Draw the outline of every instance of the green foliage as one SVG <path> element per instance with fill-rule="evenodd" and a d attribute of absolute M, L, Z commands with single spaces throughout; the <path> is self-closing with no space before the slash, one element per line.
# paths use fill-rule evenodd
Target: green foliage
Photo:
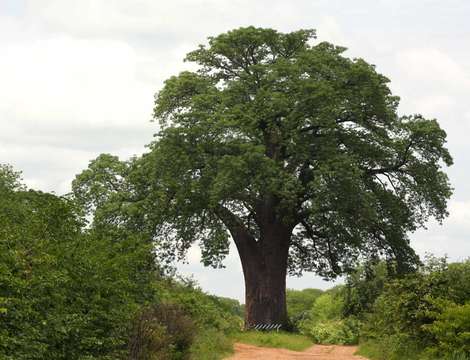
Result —
<path fill-rule="evenodd" d="M 359 267 L 349 274 L 346 280 L 344 291 L 344 314 L 347 316 L 355 316 L 361 318 L 371 311 L 376 300 L 382 292 L 386 282 L 390 277 L 389 273 L 390 269 L 390 265 L 383 261 L 377 263 L 369 262 Z"/>
<path fill-rule="evenodd" d="M 0 358 L 5 359 L 75 359 L 82 358 L 113 359 L 124 355 L 127 341 L 127 332 L 130 320 L 141 302 L 152 299 L 153 291 L 148 280 L 153 276 L 151 272 L 143 273 L 145 260 L 136 239 L 128 237 L 117 242 L 106 234 L 94 231 L 82 232 L 82 222 L 73 203 L 67 199 L 31 190 L 16 185 L 0 192 Z"/>
<path fill-rule="evenodd" d="M 370 341 L 361 343 L 358 352 L 358 354 L 374 360 L 408 360 L 410 359 L 423 360 L 419 354 L 421 349 L 414 343 L 405 338 L 401 337 L 398 333 L 393 335 L 387 336 L 380 340 Z"/>
<path fill-rule="evenodd" d="M 330 278 L 351 270 L 359 256 L 370 257 L 382 256 L 398 259 L 401 271 L 411 268 L 418 260 L 408 243 L 407 232 L 424 225 L 429 216 L 441 220 L 447 215 L 446 202 L 452 191 L 442 167 L 451 164 L 452 160 L 445 146 L 446 135 L 435 120 L 428 120 L 419 115 L 399 117 L 397 113 L 398 97 L 392 95 L 388 86 L 389 80 L 362 59 L 349 59 L 343 55 L 345 49 L 325 42 L 315 42 L 315 31 L 309 30 L 281 33 L 271 29 L 249 27 L 238 29 L 210 38 L 208 43 L 189 53 L 185 59 L 198 65 L 196 72 L 184 72 L 167 80 L 155 99 L 154 117 L 162 126 L 147 154 L 133 163 L 129 171 L 129 187 L 135 190 L 139 210 L 150 236 L 158 239 L 158 247 L 166 259 L 183 257 L 193 242 L 201 244 L 203 264 L 219 266 L 228 251 L 229 235 L 242 229 L 251 240 L 267 236 L 267 217 L 289 230 L 285 240 L 290 246 L 288 266 L 290 272 L 296 274 L 310 270 Z M 264 243 L 252 241 L 254 248 Z"/>
<path fill-rule="evenodd" d="M 92 182 L 104 179 L 88 171 L 86 181 L 90 189 L 101 189 L 95 194 L 79 181 L 73 184 L 81 189 L 73 200 L 27 189 L 21 184 L 19 174 L 7 166 L 0 166 L 0 358 L 5 360 L 60 359 L 92 359 L 111 360 L 127 358 L 133 344 L 138 343 L 143 350 L 134 358 L 181 359 L 195 355 L 194 359 L 219 359 L 229 348 L 228 332 L 241 328 L 240 306 L 238 302 L 206 295 L 190 282 L 183 282 L 161 276 L 152 253 L 152 243 L 141 233 L 134 230 L 137 222 L 121 222 L 116 209 L 123 205 L 121 194 L 126 192 L 115 189 L 108 193 Z M 87 228 L 81 214 L 88 213 L 89 208 L 94 222 Z M 103 202 L 98 202 L 104 193 L 108 194 Z M 209 344 L 215 346 L 208 356 Z M 217 332 L 218 336 L 210 336 L 210 332 Z M 139 330 L 141 342 L 136 340 Z M 100 161 L 110 160 L 105 156 Z M 153 352 L 145 354 L 145 349 Z"/>
<path fill-rule="evenodd" d="M 207 328 L 198 331 L 194 342 L 190 350 L 190 358 L 193 360 L 219 360 L 224 358 L 233 352 L 233 345 L 231 337 L 227 336 L 229 334 L 222 333 L 214 329 Z"/>
<path fill-rule="evenodd" d="M 469 355 L 469 313 L 470 287 L 469 283 L 470 261 L 448 265 L 445 259 L 429 258 L 426 263 L 417 271 L 401 278 L 387 281 L 382 293 L 375 302 L 371 313 L 365 315 L 365 323 L 360 336 L 368 341 L 361 347 L 364 353 L 374 359 L 441 359 Z"/>
<path fill-rule="evenodd" d="M 314 321 L 332 320 L 340 318 L 342 314 L 343 305 L 343 301 L 341 297 L 332 295 L 329 293 L 325 293 L 318 297 L 314 303 L 311 310 L 311 314 L 310 318 Z"/>
<path fill-rule="evenodd" d="M 301 333 L 312 338 L 315 343 L 326 344 L 356 344 L 358 341 L 360 322 L 353 317 L 343 318 L 344 308 L 342 289 L 338 289 L 331 293 L 329 292 L 324 293 L 317 298 L 313 304 L 307 318 L 303 320 L 299 323 L 299 328 Z"/>
<path fill-rule="evenodd" d="M 315 343 L 324 344 L 332 344 L 349 345 L 358 343 L 359 337 L 360 322 L 352 318 L 345 318 L 347 319 L 333 320 L 323 320 L 316 322 L 307 322 L 302 324 L 301 329 L 302 333 L 311 337 Z"/>
<path fill-rule="evenodd" d="M 166 284 L 162 290 L 161 294 L 161 298 L 165 301 L 176 303 L 187 313 L 200 328 L 216 330 L 222 333 L 229 333 L 240 330 L 242 326 L 242 319 L 237 315 L 228 311 L 225 305 L 221 305 L 219 298 L 212 296 L 208 296 L 195 286 L 194 282 L 186 280 L 177 282 L 169 278 Z"/>
<path fill-rule="evenodd" d="M 12 166 L 7 164 L 0 164 L 0 192 L 4 193 L 24 189 L 24 187 L 21 182 L 21 173 L 14 170 Z"/>
<path fill-rule="evenodd" d="M 470 356 L 470 301 L 465 304 L 460 305 L 449 301 L 438 301 L 437 308 L 434 315 L 436 319 L 433 323 L 425 326 L 425 330 L 430 332 L 434 337 L 436 341 L 436 345 L 431 348 L 431 352 L 437 354 L 450 354 L 454 352 Z"/>
<path fill-rule="evenodd" d="M 317 289 L 305 289 L 301 290 L 287 289 L 286 294 L 286 298 L 288 315 L 292 323 L 296 324 L 300 320 L 305 317 L 315 301 L 322 293 L 324 291 Z"/>
<path fill-rule="evenodd" d="M 131 336 L 129 347 L 130 348 L 129 355 L 130 359 L 141 360 L 180 360 L 189 359 L 189 351 L 195 335 L 195 326 L 191 318 L 184 313 L 177 305 L 163 303 L 158 305 L 143 309 L 137 318 L 134 322 L 134 327 Z"/>
<path fill-rule="evenodd" d="M 238 300 L 233 299 L 224 297 L 212 296 L 210 296 L 218 305 L 220 308 L 229 313 L 235 316 L 242 318 L 244 317 L 244 305 L 240 304 Z"/>
<path fill-rule="evenodd" d="M 308 337 L 301 335 L 283 332 L 277 332 L 245 331 L 232 335 L 235 341 L 254 345 L 258 346 L 278 348 L 283 348 L 295 351 L 302 351 L 313 345 L 312 342 Z"/>

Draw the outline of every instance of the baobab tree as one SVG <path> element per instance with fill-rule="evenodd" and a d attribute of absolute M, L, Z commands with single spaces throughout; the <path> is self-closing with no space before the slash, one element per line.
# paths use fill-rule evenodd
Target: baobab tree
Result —
<path fill-rule="evenodd" d="M 219 266 L 229 249 L 230 239 L 236 244 L 244 275 L 246 296 L 246 325 L 286 323 L 286 275 L 312 271 L 327 278 L 346 273 L 361 259 L 379 257 L 394 260 L 402 270 L 416 263 L 418 258 L 410 245 L 407 234 L 423 226 L 431 216 L 440 221 L 447 215 L 446 204 L 452 190 L 442 167 L 451 165 L 452 159 L 445 146 L 446 134 L 434 119 L 429 120 L 420 115 L 398 116 L 399 98 L 392 95 L 386 78 L 365 61 L 344 56 L 345 49 L 325 42 L 316 42 L 313 29 L 282 33 L 269 29 L 247 27 L 209 38 L 208 43 L 189 53 L 185 59 L 199 66 L 194 72 L 186 71 L 168 79 L 155 98 L 154 117 L 161 127 L 148 153 L 135 161 L 131 174 L 139 200 L 142 223 L 153 224 L 145 226 L 166 258 L 181 257 L 194 242 L 200 244 L 203 264 Z"/>

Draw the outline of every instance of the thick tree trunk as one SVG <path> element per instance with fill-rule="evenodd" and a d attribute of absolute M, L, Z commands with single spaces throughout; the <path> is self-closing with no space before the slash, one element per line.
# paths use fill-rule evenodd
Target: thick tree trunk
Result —
<path fill-rule="evenodd" d="M 255 238 L 240 218 L 235 215 L 229 210 L 221 205 L 216 209 L 216 213 L 228 228 L 237 247 L 241 261 L 245 280 L 245 327 L 249 328 L 259 325 L 278 325 L 285 326 L 287 322 L 286 293 L 286 281 L 288 254 L 292 232 L 295 224 L 288 225 L 279 220 L 274 211 L 275 206 L 274 201 L 267 199 L 257 210 L 256 222 L 259 228 L 259 237 Z"/>
<path fill-rule="evenodd" d="M 286 270 L 282 264 L 271 264 L 263 267 L 262 262 L 258 263 L 251 263 L 247 265 L 248 271 L 244 272 L 245 278 L 245 327 L 248 328 L 258 325 L 285 325 L 287 321 L 286 296 Z"/>
<path fill-rule="evenodd" d="M 280 325 L 285 326 L 287 322 L 286 293 L 286 280 L 288 251 L 290 238 L 290 231 L 282 226 L 273 225 L 263 231 L 260 241 L 236 241 L 243 269 L 245 281 L 245 328 L 251 328 L 257 325 Z"/>

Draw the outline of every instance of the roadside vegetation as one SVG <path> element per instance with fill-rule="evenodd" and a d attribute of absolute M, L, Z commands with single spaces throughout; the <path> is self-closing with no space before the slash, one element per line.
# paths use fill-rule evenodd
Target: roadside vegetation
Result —
<path fill-rule="evenodd" d="M 235 333 L 233 334 L 232 338 L 235 342 L 239 342 L 264 347 L 289 349 L 295 351 L 302 351 L 310 347 L 315 343 L 308 337 L 300 334 L 290 333 L 282 331 L 277 332 L 273 331 L 266 332 L 262 331 L 252 331 L 246 331 Z"/>
<path fill-rule="evenodd" d="M 313 342 L 321 344 L 359 344 L 359 354 L 375 360 L 397 360 L 414 359 L 419 360 L 470 359 L 470 261 L 449 264 L 446 260 L 430 257 L 414 271 L 399 273 L 392 263 L 380 262 L 365 264 L 348 276 L 344 285 L 325 291 L 312 302 L 308 311 L 301 309 L 302 315 L 292 314 L 294 327 L 297 331 L 309 337 Z"/>
<path fill-rule="evenodd" d="M 242 307 L 234 300 L 205 295 L 192 281 L 176 278 L 169 269 L 165 271 L 156 263 L 149 243 L 135 232 L 112 221 L 102 221 L 88 226 L 83 215 L 83 207 L 72 197 L 62 197 L 26 188 L 21 182 L 20 174 L 7 165 L 0 165 L 0 360 L 58 359 L 100 359 L 104 360 L 127 359 L 143 360 L 156 359 L 220 359 L 232 350 L 232 342 L 227 334 L 240 330 Z"/>

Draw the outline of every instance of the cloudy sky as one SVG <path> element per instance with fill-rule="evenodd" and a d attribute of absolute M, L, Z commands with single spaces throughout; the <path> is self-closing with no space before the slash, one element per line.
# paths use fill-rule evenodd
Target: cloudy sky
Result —
<path fill-rule="evenodd" d="M 470 256 L 470 24 L 470 2 L 466 0 L 361 0 L 355 1 L 323 0 L 163 0 L 0 0 L 0 163 L 9 163 L 22 172 L 26 183 L 31 187 L 60 194 L 68 192 L 72 178 L 87 166 L 88 162 L 102 152 L 117 154 L 123 158 L 142 153 L 156 131 L 156 124 L 150 122 L 154 93 L 160 89 L 164 80 L 189 66 L 182 62 L 184 55 L 210 36 L 241 26 L 271 27 L 284 32 L 305 28 L 315 28 L 321 41 L 329 41 L 348 47 L 347 56 L 364 58 L 392 80 L 391 89 L 402 98 L 400 113 L 421 113 L 430 118 L 437 118 L 448 134 L 448 145 L 456 163 L 448 172 L 455 190 L 449 205 L 450 216 L 441 227 L 431 222 L 428 229 L 411 235 L 414 246 L 420 254 L 430 252 L 457 260 Z M 226 270 L 204 269 L 198 262 L 198 249 L 192 249 L 188 258 L 189 264 L 180 267 L 185 274 L 193 273 L 203 289 L 216 294 L 243 299 L 243 281 L 239 261 L 234 252 L 228 257 Z M 288 286 L 295 288 L 332 286 L 312 274 L 298 279 L 288 279 Z"/>

